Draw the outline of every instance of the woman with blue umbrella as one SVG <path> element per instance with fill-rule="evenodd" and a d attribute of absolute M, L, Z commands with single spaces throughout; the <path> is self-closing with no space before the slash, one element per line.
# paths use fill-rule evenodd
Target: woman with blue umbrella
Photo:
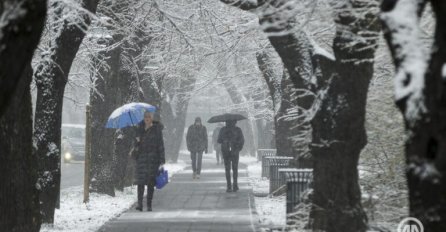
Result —
<path fill-rule="evenodd" d="M 137 210 L 142 211 L 143 209 L 143 197 L 146 184 L 147 186 L 147 211 L 152 211 L 152 199 L 153 199 L 155 183 L 158 172 L 161 169 L 165 162 L 164 142 L 162 132 L 163 126 L 158 122 L 153 120 L 155 107 L 144 103 L 130 103 L 115 110 L 110 117 L 106 127 L 119 128 L 136 125 L 136 141 L 133 156 L 136 162 L 135 173 L 135 184 L 137 185 L 138 201 Z"/>

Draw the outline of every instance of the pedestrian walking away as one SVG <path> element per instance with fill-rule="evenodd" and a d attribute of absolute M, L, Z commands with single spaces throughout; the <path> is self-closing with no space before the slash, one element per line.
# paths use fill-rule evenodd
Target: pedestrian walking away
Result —
<path fill-rule="evenodd" d="M 143 198 L 145 185 L 147 185 L 147 211 L 152 211 L 152 201 L 154 193 L 155 182 L 158 172 L 163 166 L 165 162 L 164 142 L 162 132 L 163 127 L 161 123 L 153 120 L 153 114 L 150 112 L 144 112 L 144 119 L 138 124 L 135 145 L 132 155 L 136 162 L 135 169 L 135 183 L 137 186 L 138 204 L 136 210 L 143 211 Z"/>
<path fill-rule="evenodd" d="M 218 142 L 218 136 L 220 131 L 222 127 L 222 124 L 219 123 L 215 129 L 213 130 L 212 141 L 213 149 L 214 149 L 216 153 L 217 165 L 224 162 L 223 161 L 221 162 L 219 161 L 222 159 L 221 150 L 221 146 Z"/>
<path fill-rule="evenodd" d="M 236 126 L 236 120 L 228 120 L 223 128 L 221 128 L 218 138 L 218 141 L 221 145 L 221 149 L 224 161 L 226 178 L 227 184 L 227 192 L 236 192 L 239 190 L 238 183 L 238 171 L 239 153 L 242 149 L 244 144 L 244 137 L 241 129 Z M 232 176 L 233 182 L 231 186 L 231 167 L 232 169 Z"/>
<path fill-rule="evenodd" d="M 200 117 L 196 117 L 194 124 L 189 127 L 187 132 L 186 139 L 187 148 L 191 154 L 192 167 L 193 173 L 193 179 L 200 179 L 203 152 L 208 153 L 208 142 L 207 131 L 206 127 L 202 125 Z"/>

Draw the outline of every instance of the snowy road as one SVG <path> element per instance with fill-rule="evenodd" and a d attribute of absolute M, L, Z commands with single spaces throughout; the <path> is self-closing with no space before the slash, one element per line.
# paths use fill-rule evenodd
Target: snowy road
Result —
<path fill-rule="evenodd" d="M 61 168 L 61 173 L 62 171 L 61 178 L 61 189 L 64 189 L 70 187 L 83 185 L 84 169 L 84 162 L 63 163 L 62 161 Z"/>

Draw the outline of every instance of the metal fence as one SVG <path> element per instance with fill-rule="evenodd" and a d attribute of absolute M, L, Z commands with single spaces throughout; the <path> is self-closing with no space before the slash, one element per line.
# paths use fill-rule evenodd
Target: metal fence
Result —
<path fill-rule="evenodd" d="M 258 161 L 261 161 L 262 159 L 262 157 L 267 156 L 275 156 L 277 152 L 277 149 L 258 149 L 257 151 L 257 155 Z"/>
<path fill-rule="evenodd" d="M 260 159 L 262 163 L 262 172 L 261 176 L 269 178 L 269 167 L 265 161 L 265 157 L 269 157 L 276 156 L 277 149 L 258 149 L 258 159 Z"/>
<path fill-rule="evenodd" d="M 280 186 L 280 181 L 279 168 L 282 168 L 289 167 L 290 161 L 293 160 L 293 157 L 275 156 L 271 157 L 266 157 L 265 160 L 269 167 L 270 187 L 270 193 L 272 193 L 276 191 Z"/>
<path fill-rule="evenodd" d="M 292 213 L 294 210 L 295 206 L 299 204 L 302 200 L 303 193 L 310 188 L 311 183 L 313 179 L 313 169 L 291 169 L 287 170 L 281 170 L 281 174 L 285 176 L 287 188 L 286 201 L 286 210 L 287 214 Z"/>
<path fill-rule="evenodd" d="M 287 184 L 286 177 L 285 173 L 290 172 L 298 171 L 300 169 L 296 168 L 290 168 L 286 167 L 284 168 L 280 168 L 278 169 L 279 175 L 279 180 L 278 182 L 279 188 L 285 188 L 286 190 Z"/>

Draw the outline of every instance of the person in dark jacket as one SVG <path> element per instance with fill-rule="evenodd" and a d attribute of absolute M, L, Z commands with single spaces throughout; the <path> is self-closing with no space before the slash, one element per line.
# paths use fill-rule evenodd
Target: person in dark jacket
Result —
<path fill-rule="evenodd" d="M 137 185 L 138 199 L 138 204 L 136 208 L 137 210 L 142 211 L 143 207 L 142 205 L 145 185 L 147 185 L 147 211 L 152 211 L 152 200 L 154 192 L 155 182 L 156 177 L 160 168 L 164 165 L 165 161 L 164 142 L 162 133 L 163 127 L 159 122 L 153 121 L 153 114 L 149 112 L 145 112 L 144 116 L 144 120 L 140 122 L 137 128 L 136 141 L 137 152 L 135 158 L 136 162 L 135 173 L 135 184 Z"/>
<path fill-rule="evenodd" d="M 227 184 L 227 192 L 238 191 L 239 189 L 237 180 L 238 176 L 238 171 L 239 153 L 242 149 L 244 144 L 244 137 L 241 129 L 236 126 L 236 121 L 226 121 L 226 125 L 221 129 L 218 137 L 218 141 L 221 145 L 221 149 L 224 161 L 226 178 Z M 233 185 L 231 185 L 231 176 L 230 172 L 232 167 L 233 174 Z"/>
<path fill-rule="evenodd" d="M 206 127 L 202 125 L 200 117 L 197 117 L 194 124 L 189 127 L 187 133 L 186 137 L 187 149 L 190 151 L 191 155 L 193 174 L 193 179 L 200 178 L 202 159 L 203 152 L 208 153 L 208 142 L 207 131 Z"/>
<path fill-rule="evenodd" d="M 212 141 L 213 149 L 214 149 L 216 153 L 217 165 L 220 164 L 221 152 L 221 145 L 217 142 L 219 133 L 222 127 L 219 123 L 216 128 L 213 130 Z"/>

